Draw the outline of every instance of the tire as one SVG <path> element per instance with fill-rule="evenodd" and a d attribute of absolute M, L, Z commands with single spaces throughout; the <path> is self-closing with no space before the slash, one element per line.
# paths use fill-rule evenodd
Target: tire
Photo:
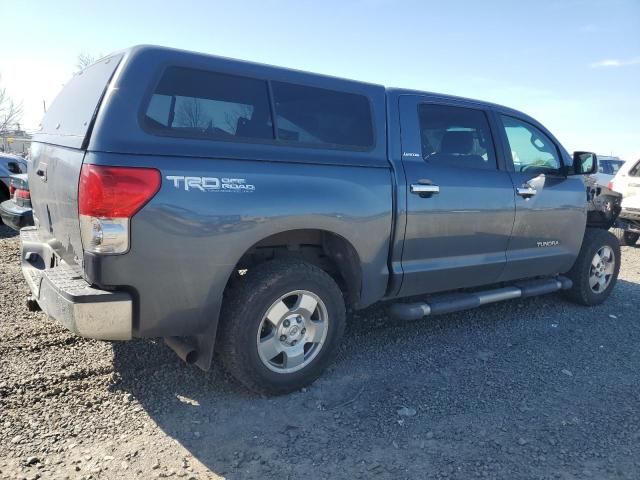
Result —
<path fill-rule="evenodd" d="M 609 296 L 617 281 L 621 259 L 620 245 L 615 236 L 606 230 L 594 228 L 587 228 L 585 234 L 580 252 L 576 261 L 570 271 L 565 275 L 573 281 L 572 289 L 565 291 L 565 295 L 571 300 L 579 304 L 588 306 L 597 305 L 605 301 Z M 595 259 L 597 253 L 600 260 Z M 593 261 L 599 261 L 594 265 Z M 596 284 L 592 285 L 595 280 Z"/>
<path fill-rule="evenodd" d="M 299 260 L 286 259 L 267 262 L 250 269 L 230 290 L 223 306 L 220 325 L 216 341 L 216 351 L 224 368 L 243 385 L 256 392 L 266 394 L 284 394 L 298 390 L 316 380 L 335 357 L 345 328 L 346 318 L 344 298 L 337 284 L 327 273 L 312 264 Z"/>
<path fill-rule="evenodd" d="M 632 232 L 628 232 L 621 228 L 613 228 L 612 232 L 618 240 L 621 246 L 634 246 L 640 237 L 640 234 Z"/>

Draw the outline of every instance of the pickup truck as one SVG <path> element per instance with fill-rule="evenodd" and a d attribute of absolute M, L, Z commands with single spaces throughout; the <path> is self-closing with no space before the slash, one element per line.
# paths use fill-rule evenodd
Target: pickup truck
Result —
<path fill-rule="evenodd" d="M 592 212 L 594 192 L 582 179 L 597 169 L 597 156 L 587 152 L 568 153 L 543 125 L 517 110 L 478 101 L 418 91 L 404 90 L 161 47 L 139 46 L 107 56 L 70 79 L 47 112 L 33 141 L 29 177 L 35 225 L 21 230 L 23 272 L 32 292 L 30 302 L 80 336 L 108 340 L 126 340 L 136 337 L 161 337 L 183 360 L 208 370 L 215 358 L 246 387 L 269 394 L 289 393 L 315 380 L 335 357 L 345 328 L 347 309 L 361 309 L 385 299 L 394 319 L 412 320 L 498 301 L 562 291 L 572 300 L 587 306 L 602 303 L 612 291 L 620 268 L 620 246 L 608 229 L 615 220 L 615 196 L 605 201 L 607 208 Z M 420 296 L 408 303 L 399 299 Z"/>

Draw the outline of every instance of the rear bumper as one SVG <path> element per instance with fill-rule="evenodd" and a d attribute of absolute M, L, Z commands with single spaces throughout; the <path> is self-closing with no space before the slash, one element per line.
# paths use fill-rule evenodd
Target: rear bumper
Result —
<path fill-rule="evenodd" d="M 5 225 L 9 226 L 15 230 L 19 230 L 24 227 L 33 225 L 32 209 L 19 206 L 12 200 L 7 200 L 0 204 L 0 216 Z"/>
<path fill-rule="evenodd" d="M 115 292 L 102 290 L 91 287 L 83 278 L 81 274 L 63 262 L 53 267 L 54 254 L 50 245 L 41 240 L 35 227 L 28 227 L 20 230 L 21 246 L 21 261 L 23 274 L 38 304 L 45 313 L 58 321 L 71 331 L 83 337 L 107 340 L 127 340 L 132 338 L 133 314 L 133 306 L 131 296 L 125 292 Z"/>

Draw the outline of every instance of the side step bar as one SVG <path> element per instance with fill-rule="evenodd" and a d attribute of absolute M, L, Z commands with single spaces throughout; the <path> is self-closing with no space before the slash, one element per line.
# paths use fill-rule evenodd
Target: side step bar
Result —
<path fill-rule="evenodd" d="M 429 315 L 444 314 L 474 308 L 483 305 L 510 299 L 531 297 L 572 288 L 572 281 L 568 278 L 559 276 L 554 278 L 523 281 L 518 282 L 511 286 L 470 293 L 459 293 L 441 296 L 441 298 L 435 297 L 428 303 L 424 302 L 408 304 L 397 303 L 391 306 L 389 312 L 392 318 L 399 320 L 417 320 Z"/>

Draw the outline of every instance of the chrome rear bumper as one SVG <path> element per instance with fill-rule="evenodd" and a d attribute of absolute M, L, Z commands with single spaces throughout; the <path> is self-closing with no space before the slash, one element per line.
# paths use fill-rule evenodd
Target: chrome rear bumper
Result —
<path fill-rule="evenodd" d="M 41 309 L 48 315 L 60 322 L 71 331 L 83 337 L 107 340 L 127 340 L 132 338 L 133 316 L 133 309 L 131 296 L 127 292 L 102 290 L 91 287 L 78 272 L 64 262 L 52 267 L 54 254 L 50 245 L 40 239 L 36 227 L 28 227 L 20 230 L 21 246 L 21 260 L 23 275 Z"/>

